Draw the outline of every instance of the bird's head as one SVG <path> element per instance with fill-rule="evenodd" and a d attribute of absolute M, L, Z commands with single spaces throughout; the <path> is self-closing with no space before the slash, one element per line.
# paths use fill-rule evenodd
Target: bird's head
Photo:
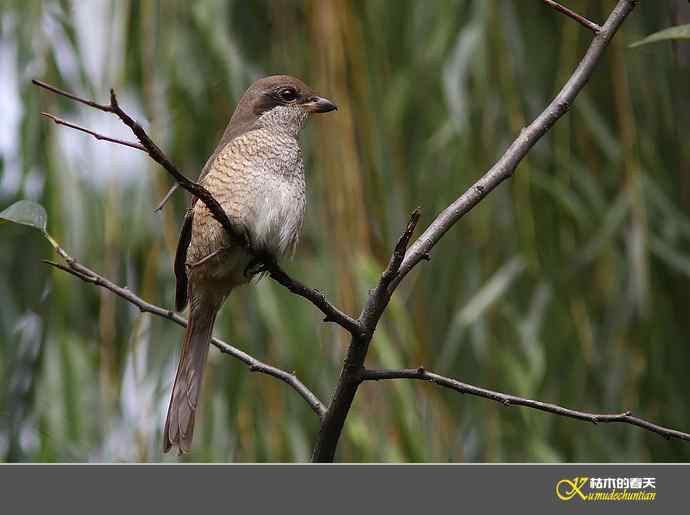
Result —
<path fill-rule="evenodd" d="M 250 86 L 241 99 L 233 115 L 232 123 L 250 123 L 254 126 L 273 128 L 285 131 L 296 137 L 310 113 L 326 113 L 337 109 L 336 105 L 331 101 L 314 93 L 310 88 L 299 79 L 285 75 L 275 75 L 260 79 Z"/>

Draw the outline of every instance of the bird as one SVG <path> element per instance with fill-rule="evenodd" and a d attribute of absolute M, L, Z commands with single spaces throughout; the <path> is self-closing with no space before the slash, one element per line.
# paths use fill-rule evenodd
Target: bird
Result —
<path fill-rule="evenodd" d="M 183 311 L 189 303 L 189 316 L 164 428 L 163 449 L 166 453 L 173 449 L 180 455 L 190 451 L 193 437 L 194 424 L 213 327 L 218 311 L 235 288 L 249 282 L 256 272 L 256 254 L 275 260 L 288 253 L 292 253 L 299 239 L 303 223 L 306 201 L 302 151 L 297 137 L 311 114 L 334 111 L 338 107 L 330 100 L 317 94 L 301 80 L 287 75 L 272 75 L 258 80 L 249 87 L 240 99 L 218 145 L 202 169 L 199 181 L 219 203 L 232 223 L 249 242 L 249 246 L 238 244 L 212 215 L 204 203 L 193 199 L 191 208 L 187 210 L 181 230 L 175 257 L 176 294 L 175 305 L 177 311 Z"/>

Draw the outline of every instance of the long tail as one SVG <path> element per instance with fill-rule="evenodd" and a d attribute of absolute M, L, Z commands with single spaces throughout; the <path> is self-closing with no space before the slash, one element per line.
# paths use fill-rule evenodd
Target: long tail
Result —
<path fill-rule="evenodd" d="M 195 416 L 214 323 L 219 306 L 202 302 L 192 302 L 189 318 L 166 420 L 164 431 L 164 452 L 168 452 L 172 447 L 177 447 L 179 455 L 190 451 L 193 434 Z"/>

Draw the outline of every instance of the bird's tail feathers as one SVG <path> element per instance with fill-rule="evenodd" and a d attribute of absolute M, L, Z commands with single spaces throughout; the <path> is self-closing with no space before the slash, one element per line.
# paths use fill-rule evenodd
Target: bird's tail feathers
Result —
<path fill-rule="evenodd" d="M 164 453 L 170 451 L 173 447 L 177 447 L 179 455 L 190 451 L 193 434 L 195 418 L 211 336 L 217 312 L 220 306 L 218 303 L 194 302 L 191 304 L 188 324 L 185 335 L 174 385 L 166 419 L 164 431 Z"/>

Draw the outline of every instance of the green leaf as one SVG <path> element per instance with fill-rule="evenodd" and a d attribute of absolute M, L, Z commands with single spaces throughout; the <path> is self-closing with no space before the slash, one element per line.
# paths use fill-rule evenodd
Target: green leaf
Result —
<path fill-rule="evenodd" d="M 629 47 L 632 48 L 651 43 L 666 40 L 686 39 L 690 39 L 690 24 L 671 27 L 652 34 L 637 42 L 630 44 Z"/>
<path fill-rule="evenodd" d="M 7 221 L 36 228 L 46 235 L 47 217 L 45 209 L 41 205 L 31 201 L 23 200 L 13 204 L 0 213 L 0 222 Z"/>

